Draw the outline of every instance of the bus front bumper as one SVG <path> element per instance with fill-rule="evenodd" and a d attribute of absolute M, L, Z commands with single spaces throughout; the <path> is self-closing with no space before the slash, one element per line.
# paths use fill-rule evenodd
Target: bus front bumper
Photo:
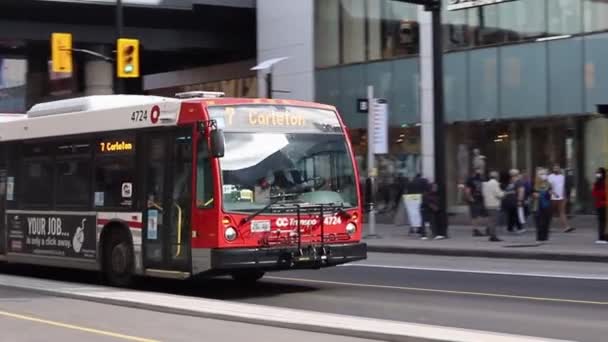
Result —
<path fill-rule="evenodd" d="M 334 266 L 360 260 L 367 259 L 367 245 L 364 243 L 351 243 L 349 244 L 333 244 L 322 246 L 303 246 L 301 250 L 296 247 L 246 248 L 224 249 L 215 249 L 211 251 L 211 265 L 213 270 L 218 271 L 228 271 L 248 269 L 254 269 L 271 271 L 273 270 L 296 269 L 313 269 Z"/>

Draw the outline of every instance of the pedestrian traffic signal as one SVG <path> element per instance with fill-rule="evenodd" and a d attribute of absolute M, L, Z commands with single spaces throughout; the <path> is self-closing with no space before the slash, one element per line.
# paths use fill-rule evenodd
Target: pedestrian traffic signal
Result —
<path fill-rule="evenodd" d="M 117 42 L 117 74 L 119 78 L 136 78 L 140 76 L 139 59 L 139 40 L 135 39 L 130 39 L 120 38 Z"/>
<path fill-rule="evenodd" d="M 52 68 L 52 72 L 57 73 L 72 73 L 73 69 L 72 52 L 72 35 L 69 33 L 52 33 L 51 42 L 51 52 Z"/>

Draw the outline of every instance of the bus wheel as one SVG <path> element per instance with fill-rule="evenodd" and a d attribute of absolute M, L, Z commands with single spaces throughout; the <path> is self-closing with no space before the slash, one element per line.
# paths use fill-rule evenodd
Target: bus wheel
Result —
<path fill-rule="evenodd" d="M 104 270 L 106 278 L 111 285 L 121 287 L 127 287 L 131 285 L 133 281 L 133 250 L 131 245 L 123 235 L 114 231 L 112 235 L 105 244 L 104 254 L 105 264 Z"/>
<path fill-rule="evenodd" d="M 236 272 L 231 274 L 231 277 L 236 281 L 240 283 L 247 284 L 251 284 L 256 282 L 262 278 L 265 274 L 265 272 L 261 271 L 243 271 L 241 272 Z"/>

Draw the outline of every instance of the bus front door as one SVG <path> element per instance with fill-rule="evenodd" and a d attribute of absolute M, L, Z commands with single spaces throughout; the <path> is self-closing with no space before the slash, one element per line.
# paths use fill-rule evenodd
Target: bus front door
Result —
<path fill-rule="evenodd" d="M 144 266 L 148 269 L 156 269 L 168 271 L 185 272 L 189 271 L 190 265 L 190 250 L 189 246 L 191 214 L 192 150 L 192 130 L 188 129 L 179 129 L 170 133 L 159 133 L 146 136 L 146 180 L 145 191 L 147 198 L 146 225 L 144 229 Z"/>

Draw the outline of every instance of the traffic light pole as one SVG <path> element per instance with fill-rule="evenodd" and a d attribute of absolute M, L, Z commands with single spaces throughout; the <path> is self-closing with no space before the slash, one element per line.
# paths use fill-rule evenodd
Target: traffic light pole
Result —
<path fill-rule="evenodd" d="M 438 235 L 442 235 L 447 237 L 448 224 L 447 219 L 447 195 L 445 155 L 444 109 L 443 63 L 443 41 L 441 17 L 441 3 L 437 0 L 434 4 L 426 6 L 426 10 L 432 12 L 433 62 L 433 102 L 434 116 L 433 121 L 435 165 L 435 183 L 437 184 L 439 199 L 439 210 L 436 223 L 437 227 Z"/>
<path fill-rule="evenodd" d="M 117 40 L 122 37 L 123 33 L 123 28 L 124 24 L 123 19 L 123 9 L 122 0 L 116 0 L 116 28 Z M 125 88 L 123 79 L 122 79 L 116 75 L 114 77 L 114 91 L 116 94 L 120 94 L 124 93 Z M 116 58 L 116 63 L 118 62 Z M 113 68 L 116 70 L 116 67 Z"/>

